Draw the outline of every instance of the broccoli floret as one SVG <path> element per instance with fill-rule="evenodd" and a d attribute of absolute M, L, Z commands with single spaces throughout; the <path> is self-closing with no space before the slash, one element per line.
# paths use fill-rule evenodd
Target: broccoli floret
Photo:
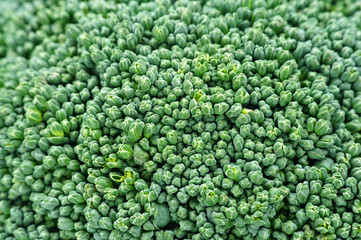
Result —
<path fill-rule="evenodd" d="M 91 0 L 13 0 L 0 3 L 0 239 L 9 240 L 62 239 L 93 240 L 138 239 L 142 240 L 201 239 L 219 240 L 226 239 L 361 239 L 361 3 L 355 0 L 330 1 L 318 0 L 153 0 L 143 1 Z"/>

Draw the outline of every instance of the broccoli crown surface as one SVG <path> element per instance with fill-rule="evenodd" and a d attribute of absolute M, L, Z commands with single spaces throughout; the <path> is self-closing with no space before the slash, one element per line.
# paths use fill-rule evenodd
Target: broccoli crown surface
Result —
<path fill-rule="evenodd" d="M 0 2 L 0 240 L 128 240 L 172 240 L 285 239 L 303 240 L 361 239 L 361 1 L 353 0 L 334 1 L 308 0 L 159 0 L 149 1 L 91 0 L 15 0 Z"/>

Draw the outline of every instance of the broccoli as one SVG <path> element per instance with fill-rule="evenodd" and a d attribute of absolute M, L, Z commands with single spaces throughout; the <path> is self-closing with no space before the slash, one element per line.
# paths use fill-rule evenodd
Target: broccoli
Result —
<path fill-rule="evenodd" d="M 151 0 L 147 1 L 93 0 L 13 0 L 0 3 L 0 240 L 128 240 L 169 240 L 288 239 L 303 240 L 361 239 L 361 0 Z"/>

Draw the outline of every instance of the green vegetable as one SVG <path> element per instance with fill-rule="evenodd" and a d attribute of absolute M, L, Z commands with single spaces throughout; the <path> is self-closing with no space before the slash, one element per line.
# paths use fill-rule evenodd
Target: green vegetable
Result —
<path fill-rule="evenodd" d="M 328 1 L 324 0 L 163 0 L 157 1 L 73 0 L 0 1 L 0 239 L 9 240 L 61 239 L 92 240 L 138 239 L 142 240 L 201 239 L 221 240 L 226 239 L 361 239 L 361 6 L 359 1 L 351 0 Z"/>

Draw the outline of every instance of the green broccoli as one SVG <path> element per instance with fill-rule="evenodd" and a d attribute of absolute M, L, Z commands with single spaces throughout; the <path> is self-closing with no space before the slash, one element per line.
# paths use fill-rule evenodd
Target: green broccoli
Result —
<path fill-rule="evenodd" d="M 361 2 L 357 0 L 152 0 L 145 1 L 95 0 L 13 0 L 0 2 L 0 238 L 8 240 L 107 240 L 132 239 L 155 240 L 302 239 L 361 239 Z"/>

